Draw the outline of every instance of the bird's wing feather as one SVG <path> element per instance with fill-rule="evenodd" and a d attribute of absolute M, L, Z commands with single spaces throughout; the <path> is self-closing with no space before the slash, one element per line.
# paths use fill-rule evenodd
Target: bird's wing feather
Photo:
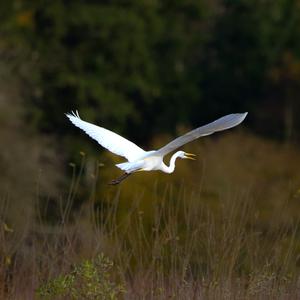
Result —
<path fill-rule="evenodd" d="M 184 135 L 177 138 L 158 150 L 157 153 L 161 155 L 165 155 L 171 152 L 185 144 L 190 142 L 200 137 L 209 135 L 215 132 L 225 130 L 236 126 L 242 122 L 246 118 L 247 113 L 242 113 L 240 114 L 230 114 L 216 120 L 208 124 L 197 128 L 189 132 Z"/>
<path fill-rule="evenodd" d="M 82 120 L 79 115 L 77 111 L 65 115 L 70 119 L 73 124 L 81 129 L 92 138 L 96 140 L 100 145 L 112 152 L 123 157 L 127 158 L 129 162 L 135 161 L 135 160 L 143 155 L 145 151 L 132 142 L 111 131 Z"/>

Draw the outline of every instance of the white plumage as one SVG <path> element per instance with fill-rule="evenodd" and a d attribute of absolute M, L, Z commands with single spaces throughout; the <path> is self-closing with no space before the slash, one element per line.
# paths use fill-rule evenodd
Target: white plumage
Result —
<path fill-rule="evenodd" d="M 74 125 L 78 127 L 88 134 L 92 138 L 96 140 L 101 146 L 116 154 L 127 158 L 128 162 L 115 165 L 126 173 L 125 174 L 111 183 L 113 184 L 117 184 L 131 174 L 138 171 L 143 171 L 160 170 L 166 173 L 172 173 L 175 168 L 175 162 L 177 158 L 188 159 L 194 159 L 194 154 L 187 153 L 182 151 L 178 151 L 171 157 L 169 167 L 163 161 L 163 157 L 167 154 L 188 143 L 200 137 L 209 135 L 215 132 L 225 130 L 236 126 L 242 122 L 248 113 L 234 114 L 227 115 L 213 122 L 195 129 L 177 138 L 158 150 L 149 151 L 145 151 L 141 148 L 132 142 L 111 131 L 82 120 L 77 111 L 66 115 Z"/>
<path fill-rule="evenodd" d="M 109 130 L 82 120 L 79 115 L 77 111 L 66 115 L 70 120 L 73 124 L 81 129 L 92 138 L 96 140 L 99 144 L 108 150 L 120 156 L 126 157 L 128 161 L 131 162 L 135 161 L 137 157 L 144 155 L 146 152 L 135 144 L 126 139 L 119 135 Z"/>

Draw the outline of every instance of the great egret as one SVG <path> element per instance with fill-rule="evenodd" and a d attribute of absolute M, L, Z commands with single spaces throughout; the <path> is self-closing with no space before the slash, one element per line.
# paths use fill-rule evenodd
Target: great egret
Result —
<path fill-rule="evenodd" d="M 166 173 L 172 173 L 175 168 L 175 162 L 177 158 L 194 160 L 194 154 L 178 151 L 171 157 L 169 167 L 164 163 L 163 159 L 165 155 L 186 144 L 200 137 L 209 135 L 215 132 L 225 130 L 236 126 L 242 122 L 248 114 L 244 113 L 230 114 L 216 120 L 206 125 L 197 128 L 177 138 L 158 150 L 145 151 L 141 148 L 132 142 L 111 131 L 82 120 L 79 115 L 78 111 L 65 114 L 73 124 L 81 129 L 92 138 L 96 140 L 101 146 L 118 155 L 125 157 L 129 161 L 115 165 L 126 173 L 109 183 L 114 185 L 119 183 L 133 173 L 139 171 L 146 171 L 159 170 Z"/>

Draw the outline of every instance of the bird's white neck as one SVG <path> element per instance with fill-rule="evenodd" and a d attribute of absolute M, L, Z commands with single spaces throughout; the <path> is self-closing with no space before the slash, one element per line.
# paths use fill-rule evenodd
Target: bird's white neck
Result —
<path fill-rule="evenodd" d="M 177 158 L 180 154 L 180 151 L 179 151 L 172 155 L 172 156 L 170 160 L 170 165 L 168 166 L 164 164 L 163 165 L 163 172 L 168 173 L 173 173 L 175 168 L 175 162 Z"/>

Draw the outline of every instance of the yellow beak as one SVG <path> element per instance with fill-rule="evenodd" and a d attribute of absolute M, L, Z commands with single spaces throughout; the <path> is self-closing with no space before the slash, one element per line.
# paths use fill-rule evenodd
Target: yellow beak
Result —
<path fill-rule="evenodd" d="M 195 157 L 197 155 L 190 153 L 186 153 L 185 151 L 185 156 L 184 157 L 185 159 L 196 160 Z"/>

